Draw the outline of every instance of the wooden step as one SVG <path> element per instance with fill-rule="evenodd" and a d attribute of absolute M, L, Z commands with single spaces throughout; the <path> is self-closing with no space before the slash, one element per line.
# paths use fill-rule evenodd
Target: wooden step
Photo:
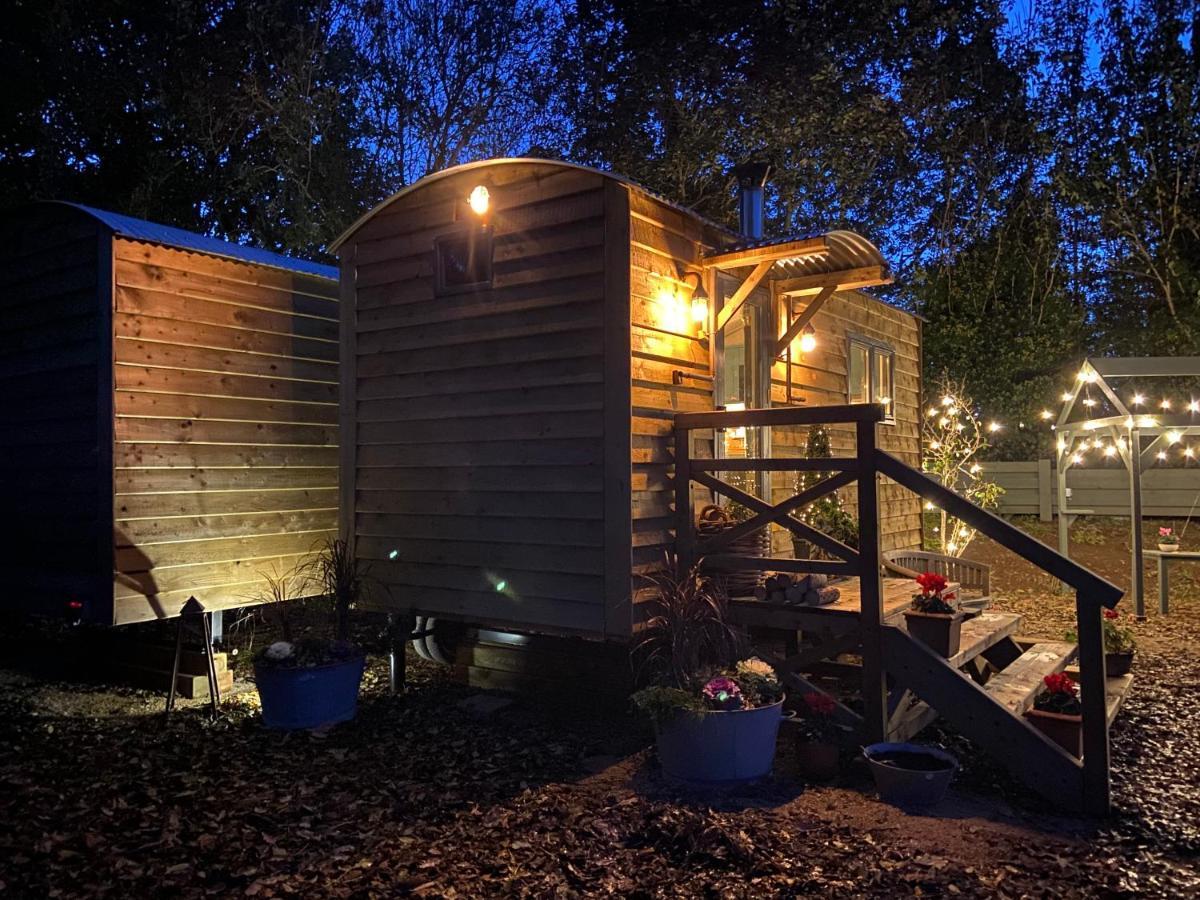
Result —
<path fill-rule="evenodd" d="M 168 671 L 173 664 L 175 649 L 173 644 L 134 640 L 127 638 L 114 638 L 105 648 L 105 656 L 115 664 L 137 666 Z M 180 655 L 180 673 L 205 675 L 207 664 L 203 649 L 184 645 Z M 228 669 L 227 653 L 214 651 L 213 658 L 218 675 Z"/>
<path fill-rule="evenodd" d="M 1106 678 L 1106 705 L 1108 725 L 1111 727 L 1117 716 L 1131 687 L 1133 680 L 1132 674 Z M 1071 666 L 1064 670 L 1078 681 L 1080 677 L 1078 666 Z"/>
<path fill-rule="evenodd" d="M 1032 705 L 1034 699 L 1041 689 L 1044 677 L 1064 670 L 1076 658 L 1077 644 L 1057 641 L 1043 641 L 1033 645 L 1011 664 L 990 680 L 985 687 L 986 692 L 997 702 L 1015 715 L 1023 715 Z"/>
<path fill-rule="evenodd" d="M 962 626 L 960 649 L 956 655 L 948 659 L 948 664 L 955 668 L 960 668 L 996 644 L 1017 632 L 1022 624 L 1022 617 L 1018 614 L 995 612 L 986 612 L 964 622 Z"/>

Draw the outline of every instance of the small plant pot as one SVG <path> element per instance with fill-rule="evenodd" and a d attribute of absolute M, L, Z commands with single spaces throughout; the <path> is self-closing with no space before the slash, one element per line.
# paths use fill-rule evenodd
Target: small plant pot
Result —
<path fill-rule="evenodd" d="M 1117 677 L 1126 675 L 1130 672 L 1133 659 L 1134 653 L 1131 649 L 1130 651 L 1106 653 L 1105 657 L 1106 667 L 1106 672 L 1109 677 Z"/>
<path fill-rule="evenodd" d="M 287 668 L 255 665 L 255 679 L 261 702 L 264 725 L 269 728 L 283 730 L 306 730 L 324 727 L 353 719 L 356 714 L 359 687 L 365 666 L 365 657 L 360 655 L 319 666 Z"/>
<path fill-rule="evenodd" d="M 682 713 L 659 725 L 655 731 L 658 757 L 664 773 L 668 777 L 696 784 L 726 784 L 750 781 L 766 776 L 772 769 L 783 705 L 783 700 L 771 705 L 747 710 L 711 711 L 700 714 Z"/>
<path fill-rule="evenodd" d="M 959 652 L 961 637 L 961 630 L 964 614 L 960 611 L 950 614 L 925 613 L 909 610 L 904 613 L 908 632 L 914 638 L 927 646 L 936 653 L 946 658 L 952 657 Z"/>
<path fill-rule="evenodd" d="M 1077 758 L 1082 756 L 1082 715 L 1068 715 L 1035 709 L 1028 710 L 1026 717 L 1031 724 L 1058 745 Z"/>
<path fill-rule="evenodd" d="M 1174 543 L 1169 543 L 1159 542 L 1157 546 L 1160 551 L 1165 552 L 1176 552 L 1180 550 L 1180 545 L 1178 542 Z"/>
<path fill-rule="evenodd" d="M 957 760 L 949 754 L 937 748 L 908 743 L 879 743 L 864 747 L 864 756 L 871 771 L 881 798 L 886 802 L 903 807 L 921 807 L 935 804 L 943 798 L 958 768 Z"/>
<path fill-rule="evenodd" d="M 840 749 L 837 744 L 819 741 L 799 740 L 796 745 L 796 753 L 797 765 L 802 774 L 810 778 L 823 781 L 831 779 L 838 775 L 840 770 Z"/>

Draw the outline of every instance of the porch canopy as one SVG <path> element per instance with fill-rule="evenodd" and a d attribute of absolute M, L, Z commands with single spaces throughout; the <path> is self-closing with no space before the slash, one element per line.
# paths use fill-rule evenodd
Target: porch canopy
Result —
<path fill-rule="evenodd" d="M 1127 358 L 1085 359 L 1071 388 L 1062 395 L 1063 406 L 1055 422 L 1059 551 L 1069 556 L 1069 517 L 1090 511 L 1068 509 L 1066 474 L 1071 467 L 1081 465 L 1091 450 L 1120 459 L 1130 476 L 1131 559 L 1131 581 L 1138 619 L 1145 617 L 1143 559 L 1141 470 L 1145 464 L 1166 460 L 1172 448 L 1188 437 L 1200 435 L 1200 399 L 1164 396 L 1162 386 L 1173 387 L 1171 380 L 1200 386 L 1200 357 L 1145 357 Z M 1185 460 L 1192 454 L 1190 447 L 1184 450 Z"/>
<path fill-rule="evenodd" d="M 807 297 L 811 298 L 795 318 L 791 318 L 776 345 L 776 356 L 780 355 L 810 322 L 828 298 L 838 291 L 890 284 L 893 280 L 890 268 L 874 244 L 854 232 L 836 230 L 816 237 L 794 237 L 747 242 L 725 247 L 705 254 L 702 262 L 706 268 L 722 272 L 749 268 L 740 285 L 717 312 L 716 327 L 718 331 L 725 326 L 764 279 L 770 277 L 779 296 L 791 298 Z"/>

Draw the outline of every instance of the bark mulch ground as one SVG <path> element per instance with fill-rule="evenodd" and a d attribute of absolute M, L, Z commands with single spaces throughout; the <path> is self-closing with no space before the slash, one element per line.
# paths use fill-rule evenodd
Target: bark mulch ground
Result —
<path fill-rule="evenodd" d="M 910 815 L 876 801 L 863 768 L 853 763 L 834 785 L 809 785 L 793 775 L 790 747 L 782 746 L 775 779 L 752 788 L 698 797 L 659 779 L 643 726 L 621 713 L 591 707 L 585 695 L 565 709 L 541 697 L 527 697 L 482 719 L 458 704 L 476 692 L 450 682 L 440 670 L 413 662 L 408 696 L 388 697 L 384 660 L 372 657 L 358 720 L 324 734 L 271 734 L 261 728 L 252 692 L 238 696 L 215 725 L 193 704 L 162 724 L 160 695 L 31 672 L 28 662 L 72 654 L 70 643 L 39 646 L 23 634 L 0 643 L 0 897 L 392 897 L 574 897 L 1195 896 L 1200 890 L 1200 660 L 1193 648 L 1200 628 L 1185 598 L 1177 618 L 1142 626 L 1146 641 L 1136 665 L 1137 684 L 1113 734 L 1117 814 L 1104 821 L 1059 818 L 955 734 L 932 727 L 922 738 L 946 744 L 965 764 L 949 799 L 925 815 Z M 1034 592 L 1021 568 L 998 566 L 999 592 L 1030 611 L 1034 632 L 1054 633 L 1068 601 L 1047 590 Z"/>

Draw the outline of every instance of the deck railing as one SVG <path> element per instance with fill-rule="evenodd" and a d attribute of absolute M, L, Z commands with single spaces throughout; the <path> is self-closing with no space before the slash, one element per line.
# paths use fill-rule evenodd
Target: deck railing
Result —
<path fill-rule="evenodd" d="M 685 566 L 698 561 L 720 571 L 784 571 L 857 576 L 860 580 L 864 737 L 869 740 L 884 740 L 888 725 L 886 673 L 888 658 L 884 637 L 878 475 L 886 476 L 1070 586 L 1075 591 L 1084 750 L 1082 765 L 1083 804 L 1096 811 L 1107 810 L 1110 796 L 1108 722 L 1101 608 L 1113 608 L 1124 594 L 1119 588 L 991 513 L 965 499 L 877 447 L 876 425 L 884 419 L 883 406 L 857 404 L 841 406 L 776 408 L 759 410 L 682 413 L 675 416 L 675 436 L 677 553 Z M 692 432 L 703 429 L 806 426 L 817 424 L 848 424 L 856 429 L 856 449 L 854 457 L 821 458 L 697 459 L 692 454 Z M 856 551 L 791 515 L 813 501 L 849 484 L 857 484 L 859 546 Z M 783 502 L 771 503 L 719 479 L 715 473 L 823 471 L 835 474 Z M 828 560 L 741 556 L 724 552 L 733 542 L 776 523 L 835 558 Z M 752 518 L 702 542 L 697 535 L 691 484 L 695 483 L 749 508 Z"/>

